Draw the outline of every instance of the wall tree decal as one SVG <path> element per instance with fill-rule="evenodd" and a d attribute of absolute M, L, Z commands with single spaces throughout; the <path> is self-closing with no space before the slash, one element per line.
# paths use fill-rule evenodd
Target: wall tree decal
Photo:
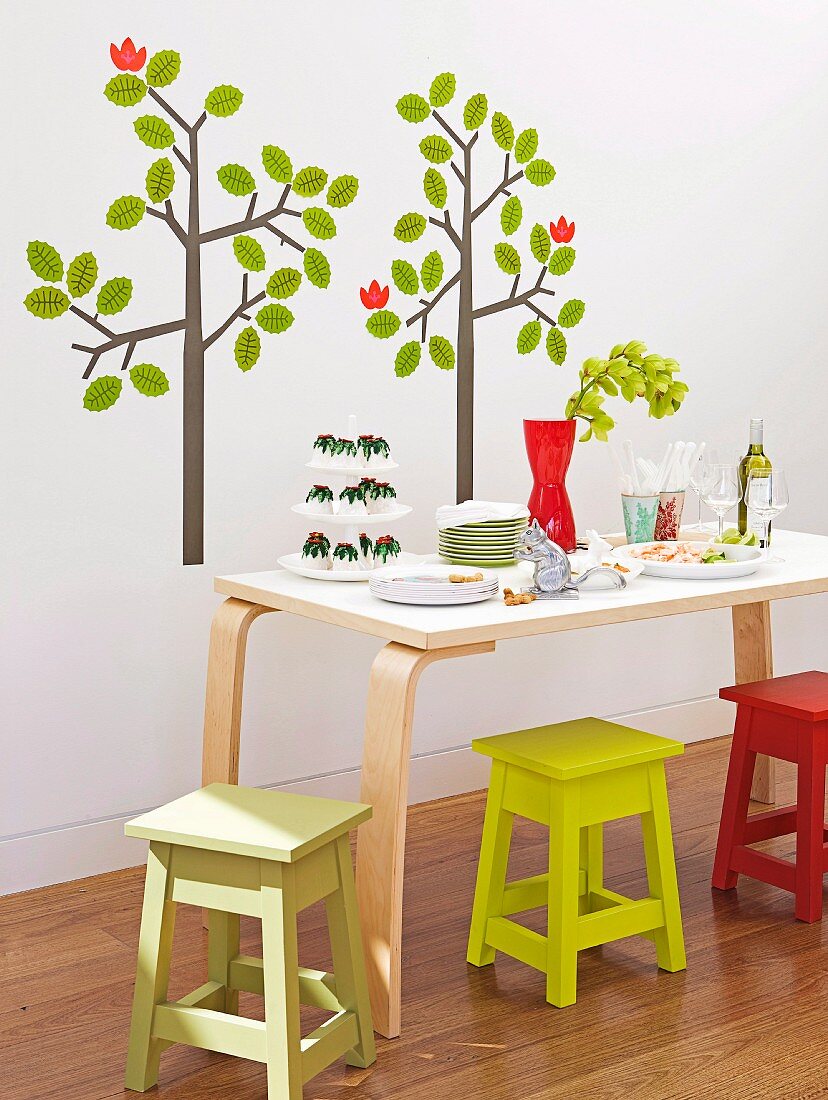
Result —
<path fill-rule="evenodd" d="M 243 165 L 228 162 L 215 172 L 220 186 L 232 196 L 247 199 L 246 211 L 238 220 L 205 230 L 201 225 L 199 195 L 203 169 L 199 157 L 199 134 L 205 123 L 233 117 L 242 105 L 243 93 L 233 85 L 217 85 L 206 96 L 201 114 L 191 123 L 160 93 L 178 78 L 182 61 L 177 51 L 165 49 L 146 59 L 146 47 L 137 50 L 128 38 L 120 49 L 113 44 L 109 55 L 120 72 L 107 82 L 103 93 L 111 104 L 130 109 L 149 98 L 162 114 L 140 114 L 132 121 L 137 138 L 154 153 L 173 154 L 160 156 L 148 166 L 143 196 L 126 194 L 113 201 L 106 214 L 106 225 L 117 231 L 130 231 L 148 216 L 163 222 L 184 252 L 184 309 L 167 321 L 116 332 L 109 319 L 129 306 L 133 290 L 132 280 L 120 275 L 106 279 L 98 288 L 93 308 L 79 305 L 99 284 L 99 265 L 92 252 L 81 253 L 65 267 L 59 251 L 49 243 L 32 240 L 27 249 L 28 264 L 43 283 L 26 295 L 25 306 L 36 318 L 51 319 L 71 312 L 103 338 L 97 343 L 71 345 L 88 357 L 82 378 L 90 380 L 83 397 L 83 408 L 96 413 L 110 409 L 121 396 L 125 374 L 138 394 L 154 398 L 170 392 L 171 384 L 164 370 L 148 362 L 129 367 L 139 346 L 157 337 L 183 331 L 183 564 L 203 563 L 204 431 L 204 353 L 239 321 L 251 322 L 236 333 L 234 359 L 240 370 L 249 371 L 262 353 L 260 332 L 280 335 L 293 325 L 294 315 L 284 302 L 298 291 L 304 279 L 321 290 L 330 286 L 331 268 L 323 252 L 285 232 L 286 219 L 296 219 L 313 241 L 327 241 L 337 234 L 334 217 L 320 202 L 335 210 L 349 205 L 357 195 L 358 179 L 344 174 L 329 181 L 325 170 L 310 165 L 295 172 L 287 152 L 272 144 L 262 148 L 263 172 L 281 189 L 263 212 L 257 212 L 259 193 L 253 173 Z M 202 315 L 201 254 L 205 246 L 229 239 L 235 259 L 243 269 L 240 298 L 219 325 L 205 331 Z M 258 292 L 251 287 L 251 279 L 265 272 L 268 260 L 257 233 L 268 233 L 301 256 L 301 268 L 286 266 L 275 269 Z M 115 351 L 123 353 L 119 374 L 96 374 L 100 359 Z M 173 207 L 173 192 L 183 176 L 186 212 L 180 220 Z M 292 205 L 293 198 L 318 201 L 299 210 Z"/>
<path fill-rule="evenodd" d="M 421 239 L 430 225 L 441 230 L 457 264 L 449 276 L 441 250 L 428 251 L 418 268 L 407 259 L 394 259 L 390 274 L 398 292 L 414 297 L 422 290 L 426 295 L 405 322 L 407 328 L 419 325 L 419 339 L 404 342 L 395 355 L 396 376 L 407 377 L 418 367 L 426 341 L 431 359 L 442 370 L 457 369 L 457 501 L 473 497 L 474 365 L 475 321 L 512 309 L 524 309 L 533 315 L 517 332 L 517 351 L 523 355 L 537 347 L 543 335 L 541 322 L 547 323 L 546 350 L 553 363 L 563 364 L 567 348 L 562 328 L 572 327 L 584 317 L 584 303 L 577 299 L 566 301 L 554 319 L 538 302 L 556 292 L 544 283 L 547 273 L 559 278 L 572 268 L 576 251 L 567 244 L 552 250 L 549 230 L 539 223 L 530 230 L 527 244 L 538 266 L 529 285 L 522 290 L 523 258 L 509 239 L 494 246 L 494 260 L 500 270 L 512 278 L 511 289 L 500 299 L 476 306 L 473 293 L 473 243 L 475 223 L 500 197 L 505 200 L 500 208 L 500 224 L 504 237 L 511 237 L 521 226 L 524 211 L 519 196 L 511 190 L 523 180 L 539 188 L 550 184 L 556 175 L 551 162 L 537 156 L 539 139 L 536 130 L 529 128 L 517 133 L 509 117 L 498 111 L 490 116 L 491 138 L 504 155 L 503 176 L 476 201 L 473 151 L 489 112 L 488 98 L 482 92 L 470 96 L 462 110 L 462 122 L 452 126 L 442 113 L 455 97 L 456 77 L 442 72 L 432 83 L 427 98 L 417 93 L 404 94 L 395 107 L 406 123 L 422 124 L 431 118 L 442 132 L 427 133 L 418 144 L 427 165 L 422 183 L 426 200 L 438 213 L 404 212 L 394 227 L 394 237 L 405 246 Z M 454 287 L 458 293 L 457 353 L 451 341 L 441 334 L 428 335 L 431 312 Z M 399 314 L 371 303 L 379 300 L 370 288 L 362 296 L 363 304 L 373 311 L 365 324 L 372 336 L 385 340 L 396 335 L 402 324 Z"/>

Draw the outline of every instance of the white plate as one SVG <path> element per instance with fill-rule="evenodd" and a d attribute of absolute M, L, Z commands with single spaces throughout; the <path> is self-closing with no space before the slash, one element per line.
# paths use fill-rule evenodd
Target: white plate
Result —
<path fill-rule="evenodd" d="M 728 560 L 724 562 L 705 564 L 658 562 L 645 560 L 632 554 L 631 550 L 639 550 L 647 546 L 660 545 L 659 543 L 641 543 L 631 547 L 623 546 L 617 548 L 616 553 L 625 564 L 629 560 L 643 565 L 643 573 L 648 576 L 695 580 L 730 579 L 751 575 L 756 572 L 763 559 L 762 551 L 758 548 L 732 544 L 718 544 Z M 686 543 L 695 549 L 704 550 L 709 548 L 710 543 L 699 541 Z"/>
<path fill-rule="evenodd" d="M 386 566 L 375 569 L 362 569 L 358 572 L 349 571 L 317 570 L 304 565 L 301 553 L 295 553 L 280 557 L 277 563 L 280 567 L 301 576 L 313 579 L 327 581 L 365 582 Z M 412 565 L 421 560 L 422 556 L 403 552 L 399 556 L 398 561 L 407 566 Z"/>
<path fill-rule="evenodd" d="M 357 477 L 374 476 L 398 468 L 398 463 L 391 461 L 382 466 L 359 466 L 349 467 L 325 466 L 310 462 L 305 464 L 307 468 L 316 472 L 327 474 L 332 474 L 349 477 Z"/>
<path fill-rule="evenodd" d="M 469 536 L 449 535 L 441 532 L 438 536 L 438 542 L 454 545 L 471 545 L 476 546 L 498 544 L 517 544 L 521 536 L 518 534 L 507 534 L 495 536 L 487 536 L 481 537 Z"/>
<path fill-rule="evenodd" d="M 293 505 L 291 510 L 298 514 L 311 519 L 323 526 L 327 524 L 356 526 L 375 525 L 395 521 L 407 515 L 412 511 L 412 507 L 400 505 L 395 511 L 376 514 L 323 514 L 310 510 L 310 506 L 306 503 Z"/>
<path fill-rule="evenodd" d="M 644 567 L 643 563 L 627 555 L 622 556 L 614 550 L 603 555 L 602 561 L 612 564 L 617 561 L 629 572 L 620 574 L 628 585 L 644 572 Z M 569 555 L 573 573 L 573 579 L 578 580 L 577 574 L 585 572 L 587 555 L 585 551 L 579 551 Z M 583 582 L 582 590 L 614 587 L 610 578 L 600 574 Z"/>

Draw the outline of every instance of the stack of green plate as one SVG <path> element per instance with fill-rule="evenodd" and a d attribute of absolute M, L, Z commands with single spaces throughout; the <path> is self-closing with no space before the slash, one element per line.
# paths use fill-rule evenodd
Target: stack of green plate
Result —
<path fill-rule="evenodd" d="M 515 551 L 521 536 L 528 526 L 528 514 L 519 518 L 504 520 L 494 520 L 438 530 L 438 548 L 441 556 L 454 564 L 465 565 L 503 566 L 513 564 L 515 560 Z"/>

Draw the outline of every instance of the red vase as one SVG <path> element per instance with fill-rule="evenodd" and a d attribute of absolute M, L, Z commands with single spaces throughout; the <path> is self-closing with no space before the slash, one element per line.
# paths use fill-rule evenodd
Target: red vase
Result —
<path fill-rule="evenodd" d="M 546 535 L 569 553 L 576 549 L 575 525 L 570 500 L 566 490 L 565 479 L 574 446 L 576 425 L 574 420 L 524 420 L 524 430 L 527 453 L 534 483 L 528 506 L 531 519 L 536 519 Z"/>

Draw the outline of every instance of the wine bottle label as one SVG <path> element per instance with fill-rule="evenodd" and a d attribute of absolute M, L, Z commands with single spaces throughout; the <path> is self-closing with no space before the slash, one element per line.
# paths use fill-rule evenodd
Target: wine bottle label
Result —
<path fill-rule="evenodd" d="M 748 508 L 747 519 L 747 533 L 751 532 L 755 533 L 760 547 L 764 548 L 765 544 L 764 537 L 764 524 L 761 518 L 752 510 Z"/>

